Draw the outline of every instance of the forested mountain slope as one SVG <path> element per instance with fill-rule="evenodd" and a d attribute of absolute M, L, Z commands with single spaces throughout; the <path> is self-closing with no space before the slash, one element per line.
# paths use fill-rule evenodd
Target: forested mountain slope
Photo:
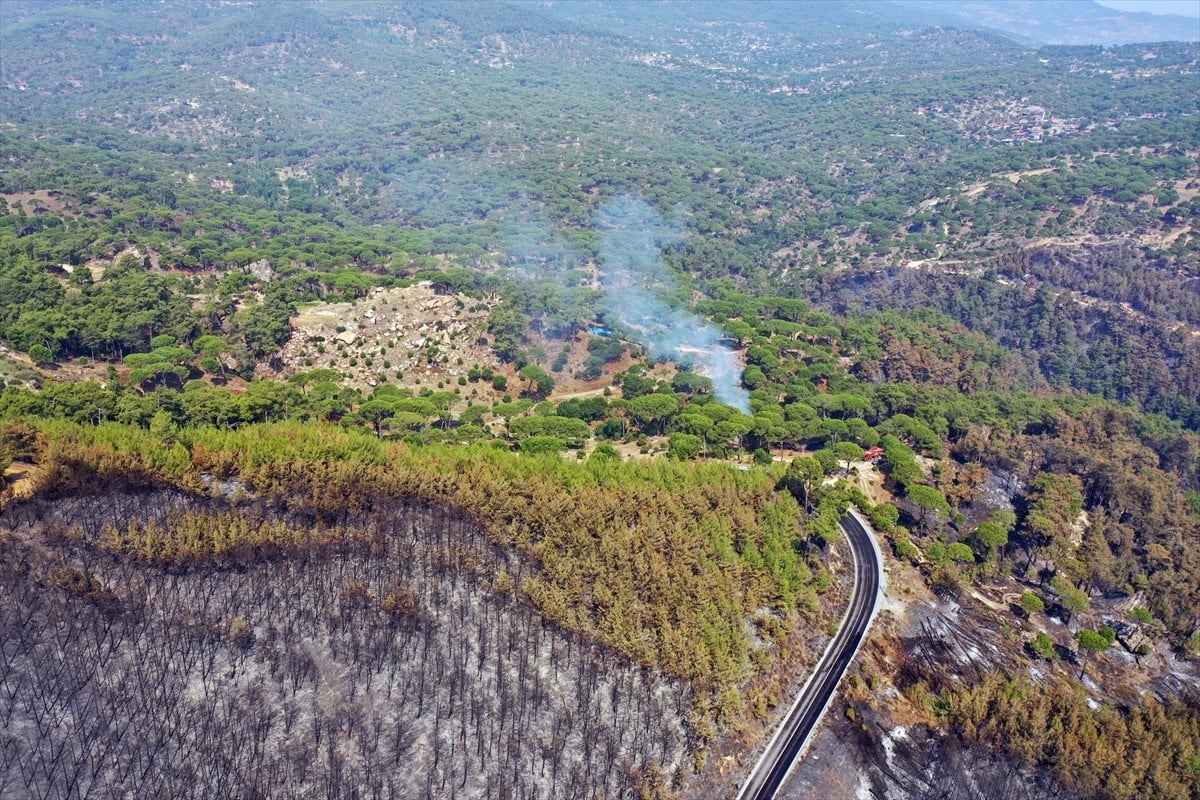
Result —
<path fill-rule="evenodd" d="M 69 263 L 135 246 L 158 266 L 192 272 L 266 260 L 274 267 L 408 264 L 430 248 L 457 253 L 476 266 L 518 264 L 558 285 L 569 331 L 588 319 L 587 266 L 596 255 L 591 226 L 603 201 L 633 190 L 664 211 L 686 213 L 689 238 L 666 253 L 671 264 L 703 281 L 727 278 L 809 294 L 808 275 L 908 262 L 956 271 L 966 256 L 1008 252 L 1020 245 L 1132 244 L 1185 277 L 1195 276 L 1196 48 L 1192 44 L 1031 50 L 984 33 L 927 27 L 877 8 L 805 5 L 799 16 L 763 5 L 743 20 L 723 5 L 704 6 L 711 19 L 681 24 L 669 5 L 494 6 L 485 13 L 459 5 L 176 5 L 137 15 L 112 5 L 5 5 L 5 102 L 10 160 L 3 177 L 11 244 L 34 260 Z M 6 335 L 24 350 L 38 337 L 57 352 L 63 329 L 33 320 Z M 317 219 L 336 220 L 341 231 L 315 234 Z M 260 355 L 283 336 L 268 326 Z M 1119 355 L 1103 369 L 1124 369 Z"/>
<path fill-rule="evenodd" d="M 40 3 L 0 3 L 0 551 L 5 729 L 0 794 L 209 794 L 262 788 L 269 767 L 292 792 L 352 796 L 727 797 L 839 619 L 849 571 L 836 520 L 854 504 L 878 530 L 893 578 L 887 609 L 827 728 L 846 790 L 919 797 L 984 785 L 996 796 L 1192 797 L 1200 762 L 1194 715 L 1200 635 L 1200 135 L 1195 42 L 1050 47 L 1005 35 L 1003 18 L 957 19 L 939 3 L 516 2 Z M 1064 28 L 1081 5 L 1053 4 L 1035 13 Z M 153 728 L 163 702 L 177 725 Z"/>
<path fill-rule="evenodd" d="M 1195 16 L 1184 16 L 1189 9 L 1184 7 L 1150 13 L 1116 8 L 1089 0 L 973 0 L 952 4 L 938 3 L 931 0 L 900 0 L 901 4 L 915 11 L 936 14 L 948 24 L 972 26 L 981 25 L 1004 32 L 1017 40 L 1048 44 L 1091 45 L 1113 45 L 1171 40 L 1195 41 L 1200 38 L 1200 24 Z"/>

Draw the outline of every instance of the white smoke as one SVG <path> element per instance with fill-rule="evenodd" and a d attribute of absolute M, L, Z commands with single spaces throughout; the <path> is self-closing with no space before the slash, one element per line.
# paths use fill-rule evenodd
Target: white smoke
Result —
<path fill-rule="evenodd" d="M 668 226 L 655 211 L 639 198 L 626 195 L 608 202 L 598 211 L 596 224 L 601 233 L 599 256 L 607 311 L 637 334 L 651 356 L 690 366 L 713 381 L 716 399 L 749 414 L 749 394 L 742 386 L 742 365 L 736 353 L 723 343 L 720 329 L 681 306 L 672 305 L 665 299 L 679 291 L 679 284 L 661 259 L 661 248 L 682 238 L 681 226 Z"/>

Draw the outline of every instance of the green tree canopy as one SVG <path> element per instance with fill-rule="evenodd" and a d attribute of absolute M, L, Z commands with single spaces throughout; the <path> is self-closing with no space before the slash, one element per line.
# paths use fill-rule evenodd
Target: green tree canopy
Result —
<path fill-rule="evenodd" d="M 627 403 L 627 409 L 630 415 L 649 433 L 662 433 L 668 418 L 678 410 L 679 402 L 675 396 L 666 394 L 649 394 L 634 398 Z"/>
<path fill-rule="evenodd" d="M 703 440 L 698 436 L 686 433 L 672 433 L 668 441 L 668 453 L 671 458 L 685 461 L 694 459 L 702 452 Z"/>
<path fill-rule="evenodd" d="M 1020 597 L 1020 606 L 1027 612 L 1031 614 L 1044 612 L 1045 608 L 1045 602 L 1037 595 L 1031 592 L 1024 592 Z"/>

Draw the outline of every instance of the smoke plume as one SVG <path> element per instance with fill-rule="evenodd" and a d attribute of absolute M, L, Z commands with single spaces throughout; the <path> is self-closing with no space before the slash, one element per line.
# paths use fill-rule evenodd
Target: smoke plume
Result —
<path fill-rule="evenodd" d="M 723 343 L 721 330 L 700 317 L 687 311 L 683 304 L 673 305 L 666 299 L 682 289 L 660 257 L 661 247 L 682 238 L 682 226 L 666 224 L 652 208 L 638 198 L 626 195 L 609 202 L 598 211 L 597 226 L 601 233 L 599 255 L 607 311 L 636 333 L 651 356 L 686 365 L 712 380 L 716 399 L 749 414 L 749 393 L 741 386 L 742 366 L 737 355 Z"/>

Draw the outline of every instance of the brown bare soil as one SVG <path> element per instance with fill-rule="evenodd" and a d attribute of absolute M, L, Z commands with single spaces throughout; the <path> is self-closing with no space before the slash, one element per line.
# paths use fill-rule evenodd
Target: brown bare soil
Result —
<path fill-rule="evenodd" d="M 69 213 L 65 204 L 57 197 L 52 195 L 50 191 L 44 189 L 31 192 L 5 193 L 0 193 L 0 196 L 8 205 L 11 210 L 19 202 L 27 213 L 53 213 L 58 214 Z"/>
<path fill-rule="evenodd" d="M 472 367 L 489 367 L 514 379 L 510 369 L 502 367 L 491 348 L 492 340 L 486 329 L 487 314 L 494 301 L 481 301 L 461 295 L 438 295 L 428 282 L 408 287 L 376 290 L 354 303 L 326 303 L 303 309 L 293 321 L 293 335 L 274 359 L 277 377 L 285 377 L 308 369 L 327 368 L 337 371 L 348 384 L 367 389 L 380 383 L 384 375 L 387 382 L 408 387 L 462 389 L 463 394 L 490 401 L 494 392 L 482 382 L 460 388 L 456 380 Z"/>
<path fill-rule="evenodd" d="M 547 354 L 547 362 L 553 363 L 558 354 L 566 347 L 569 353 L 565 367 L 560 372 L 551 373 L 556 385 L 550 399 L 558 401 L 575 398 L 601 395 L 604 389 L 612 386 L 613 374 L 627 369 L 638 360 L 628 351 L 618 360 L 603 366 L 601 376 L 588 381 L 574 376 L 582 370 L 585 361 L 590 354 L 587 348 L 588 343 L 593 337 L 585 332 L 579 332 L 570 340 L 551 339 L 535 334 L 529 337 L 531 343 L 543 347 Z M 669 372 L 664 368 L 661 376 Z"/>

